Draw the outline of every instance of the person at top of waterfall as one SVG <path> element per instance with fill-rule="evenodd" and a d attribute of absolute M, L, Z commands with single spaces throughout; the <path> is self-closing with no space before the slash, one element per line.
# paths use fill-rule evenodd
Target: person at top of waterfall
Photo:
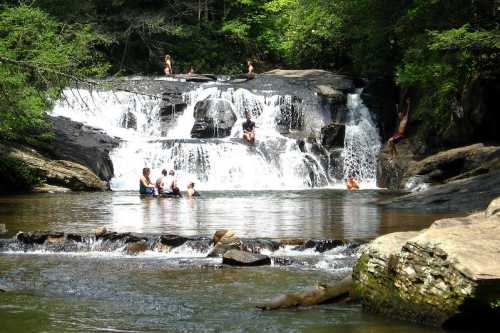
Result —
<path fill-rule="evenodd" d="M 246 76 L 248 80 L 251 80 L 255 78 L 254 68 L 252 63 L 249 59 L 247 62 L 247 66 L 248 70 Z"/>
<path fill-rule="evenodd" d="M 256 123 L 251 120 L 251 114 L 249 111 L 245 111 L 245 114 L 246 120 L 243 124 L 243 138 L 246 142 L 250 144 L 254 144 L 255 142 L 255 124 Z"/>
<path fill-rule="evenodd" d="M 409 113 L 410 109 L 410 98 L 406 98 L 406 110 L 402 112 L 400 112 L 398 116 L 399 120 L 399 123 L 397 128 L 394 134 L 390 139 L 389 137 L 388 144 L 390 148 L 391 156 L 392 158 L 397 157 L 398 153 L 396 148 L 396 144 L 403 139 L 405 131 L 407 126 Z"/>
<path fill-rule="evenodd" d="M 346 184 L 347 189 L 350 190 L 358 190 L 359 188 L 359 182 L 353 176 L 349 176 L 347 179 Z"/>
<path fill-rule="evenodd" d="M 157 195 L 156 188 L 156 186 L 151 182 L 150 177 L 151 170 L 147 167 L 145 167 L 142 172 L 142 176 L 140 178 L 140 194 L 143 195 L 149 196 L 153 196 Z"/>
<path fill-rule="evenodd" d="M 168 175 L 168 171 L 165 169 L 163 169 L 161 173 L 163 174 L 156 180 L 156 187 L 159 194 L 163 194 L 164 190 L 165 190 L 166 178 Z"/>
<path fill-rule="evenodd" d="M 191 65 L 187 73 L 187 75 L 193 75 L 194 73 L 194 69 Z"/>
<path fill-rule="evenodd" d="M 194 189 L 194 182 L 189 182 L 187 186 L 187 194 L 188 198 L 190 198 L 194 197 L 199 196 L 199 192 Z"/>
<path fill-rule="evenodd" d="M 165 75 L 169 75 L 173 74 L 172 65 L 172 60 L 171 56 L 167 54 L 166 56 L 165 54 L 164 64 L 165 66 L 164 71 Z"/>
<path fill-rule="evenodd" d="M 164 185 L 162 194 L 169 195 L 181 196 L 180 190 L 179 189 L 177 185 L 177 180 L 175 176 L 175 171 L 173 170 L 168 171 L 168 176 L 165 176 L 163 182 Z"/>

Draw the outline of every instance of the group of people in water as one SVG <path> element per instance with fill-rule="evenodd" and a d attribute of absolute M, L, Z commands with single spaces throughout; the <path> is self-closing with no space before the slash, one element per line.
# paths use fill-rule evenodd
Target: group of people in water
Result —
<path fill-rule="evenodd" d="M 145 167 L 142 172 L 142 176 L 140 178 L 139 191 L 141 195 L 154 197 L 158 196 L 173 197 L 181 197 L 182 195 L 180 190 L 177 184 L 177 178 L 174 170 L 167 171 L 166 169 L 163 169 L 159 178 L 153 183 L 150 178 L 151 172 L 151 168 Z M 187 186 L 186 194 L 188 198 L 199 196 L 199 194 L 194 188 L 195 184 L 191 180 Z"/>

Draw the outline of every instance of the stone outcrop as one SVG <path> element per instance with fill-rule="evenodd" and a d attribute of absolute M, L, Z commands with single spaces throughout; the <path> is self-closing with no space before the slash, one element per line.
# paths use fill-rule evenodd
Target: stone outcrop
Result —
<path fill-rule="evenodd" d="M 500 168 L 500 146 L 490 146 L 482 144 L 477 144 L 444 151 L 418 160 L 413 152 L 415 143 L 410 139 L 404 139 L 397 147 L 399 154 L 396 158 L 392 159 L 387 151 L 381 152 L 378 162 L 378 186 L 392 189 L 400 189 L 417 192 L 402 197 L 382 202 L 382 204 L 392 208 L 422 209 L 429 210 L 452 210 L 463 212 L 478 209 L 484 209 L 491 200 L 500 194 L 498 188 L 499 176 L 497 172 Z M 464 191 L 465 187 L 468 192 Z"/>
<path fill-rule="evenodd" d="M 467 217 L 441 220 L 435 222 L 429 229 L 419 232 L 407 232 L 390 234 L 377 238 L 363 248 L 353 272 L 354 289 L 361 298 L 364 307 L 374 312 L 435 326 L 458 327 L 469 324 L 476 328 L 480 325 L 494 321 L 498 324 L 500 317 L 500 309 L 494 306 L 500 299 L 500 216 L 482 212 Z M 487 212 L 495 211 L 496 201 Z"/>
<path fill-rule="evenodd" d="M 269 265 L 271 264 L 271 260 L 268 256 L 260 254 L 233 249 L 224 253 L 223 260 L 223 264 L 234 266 L 258 266 Z"/>
<path fill-rule="evenodd" d="M 191 136 L 194 138 L 218 138 L 230 136 L 231 130 L 237 119 L 236 115 L 230 102 L 226 100 L 218 99 L 206 99 L 195 104 L 194 113 L 195 122 L 191 131 Z"/>
<path fill-rule="evenodd" d="M 40 154 L 33 149 L 21 146 L 13 147 L 7 147 L 0 144 L 0 153 L 11 158 L 22 161 L 31 169 L 41 176 L 45 183 L 62 187 L 77 191 L 102 191 L 108 188 L 107 184 L 99 178 L 96 174 L 86 167 L 75 162 L 64 160 L 52 160 Z"/>
<path fill-rule="evenodd" d="M 46 116 L 52 125 L 51 131 L 54 135 L 54 139 L 47 144 L 34 147 L 47 158 L 61 160 L 65 160 L 77 163 L 88 168 L 102 180 L 109 182 L 114 175 L 113 165 L 109 155 L 111 151 L 119 145 L 119 140 L 109 136 L 100 130 L 87 126 L 64 117 L 58 117 Z"/>

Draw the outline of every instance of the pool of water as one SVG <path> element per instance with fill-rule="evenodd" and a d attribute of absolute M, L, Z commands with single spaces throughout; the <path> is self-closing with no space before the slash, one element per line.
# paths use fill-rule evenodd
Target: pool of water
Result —
<path fill-rule="evenodd" d="M 220 266 L 221 260 L 186 256 L 141 255 L 137 256 L 91 253 L 5 253 L 0 253 L 0 282 L 9 292 L 0 294 L 0 332 L 60 332 L 64 331 L 149 332 L 153 331 L 184 332 L 440 332 L 439 330 L 379 317 L 363 312 L 359 304 L 336 304 L 266 312 L 256 309 L 255 305 L 281 294 L 298 291 L 314 286 L 319 282 L 332 282 L 350 273 L 350 267 L 339 267 L 345 260 L 341 253 L 329 253 L 329 265 L 277 265 L 255 268 L 233 268 Z M 197 199 L 142 199 L 133 192 L 46 194 L 0 197 L 0 222 L 6 225 L 9 237 L 19 231 L 48 230 L 69 232 L 90 233 L 99 225 L 114 231 L 160 234 L 167 233 L 189 236 L 211 235 L 217 229 L 230 228 L 240 237 L 283 239 L 287 238 L 366 239 L 390 232 L 422 229 L 441 216 L 408 212 L 385 211 L 373 203 L 391 195 L 380 191 L 311 190 L 291 192 L 207 192 Z"/>

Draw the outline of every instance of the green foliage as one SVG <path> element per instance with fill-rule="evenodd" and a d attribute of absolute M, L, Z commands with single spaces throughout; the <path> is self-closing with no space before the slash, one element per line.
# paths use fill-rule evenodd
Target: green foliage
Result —
<path fill-rule="evenodd" d="M 98 56 L 93 47 L 101 41 L 91 30 L 89 26 L 77 24 L 71 26 L 60 23 L 39 9 L 23 5 L 16 7 L 5 7 L 0 10 L 0 89 L 0 137 L 9 138 L 22 137 L 25 130 L 31 127 L 37 128 L 43 125 L 42 114 L 59 95 L 60 91 L 75 77 L 83 77 L 103 74 L 108 66 L 96 64 Z"/>
<path fill-rule="evenodd" d="M 11 192 L 20 192 L 29 190 L 40 184 L 43 178 L 39 173 L 32 169 L 24 162 L 8 156 L 2 156 L 0 159 L 0 186 Z"/>

